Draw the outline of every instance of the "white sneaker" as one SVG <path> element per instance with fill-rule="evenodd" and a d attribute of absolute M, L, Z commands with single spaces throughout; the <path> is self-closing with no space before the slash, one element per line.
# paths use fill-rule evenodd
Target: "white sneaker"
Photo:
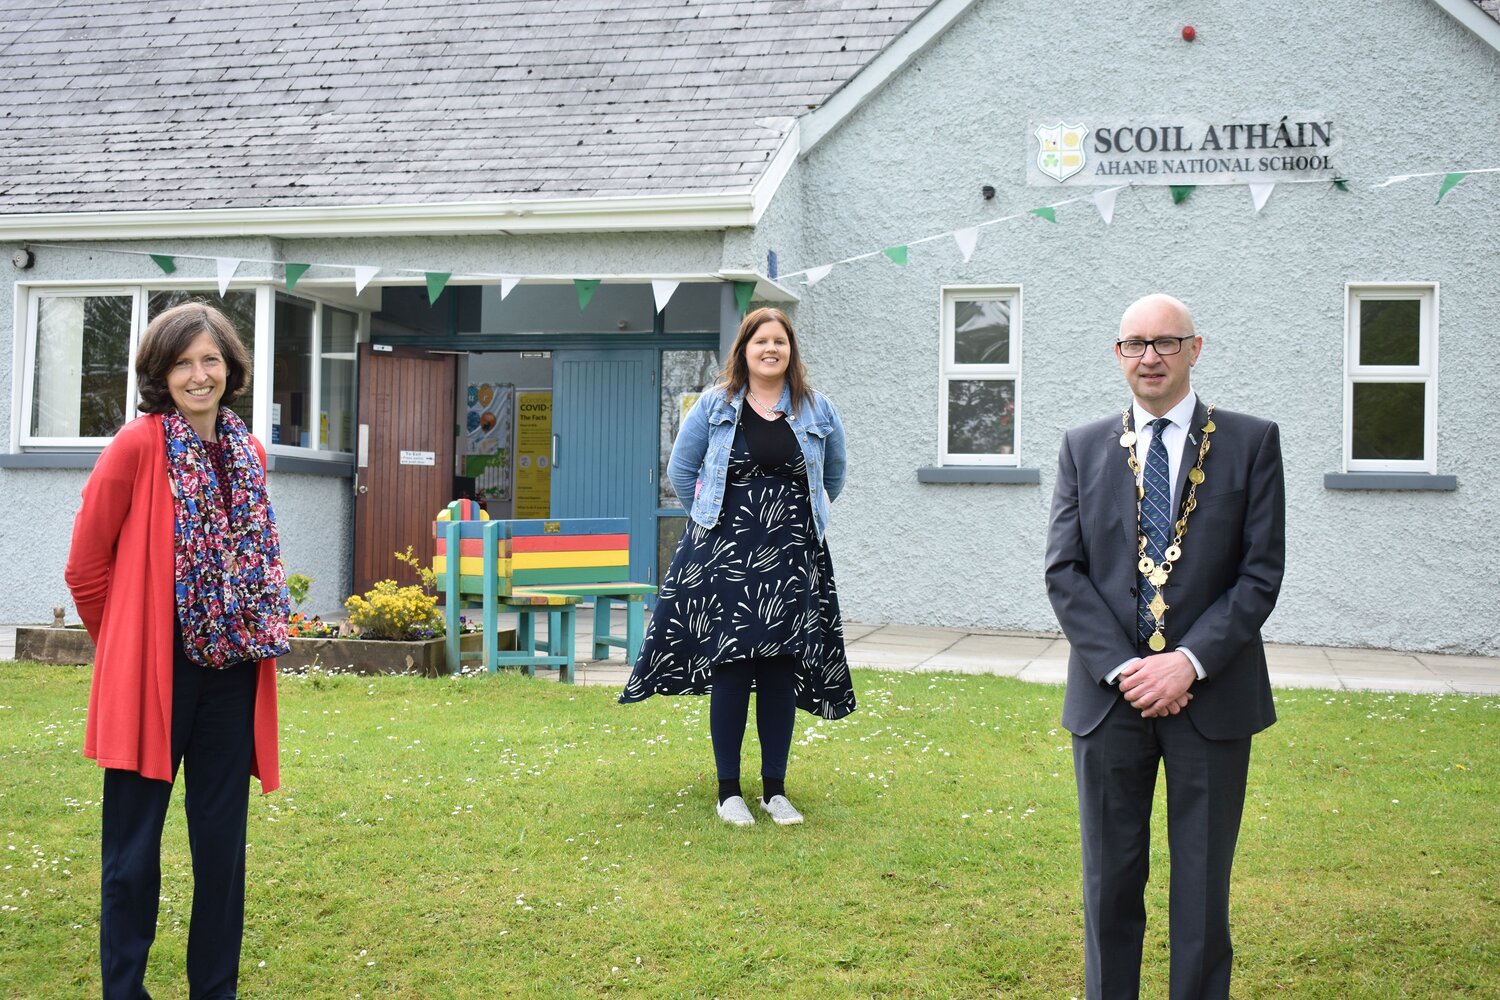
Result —
<path fill-rule="evenodd" d="M 769 801 L 761 800 L 761 808 L 768 813 L 777 825 L 797 825 L 803 822 L 803 816 L 789 801 L 786 796 L 778 794 L 773 796 Z"/>
<path fill-rule="evenodd" d="M 754 825 L 755 820 L 743 796 L 732 796 L 716 806 L 716 810 L 719 817 L 725 822 L 738 827 L 746 827 Z"/>

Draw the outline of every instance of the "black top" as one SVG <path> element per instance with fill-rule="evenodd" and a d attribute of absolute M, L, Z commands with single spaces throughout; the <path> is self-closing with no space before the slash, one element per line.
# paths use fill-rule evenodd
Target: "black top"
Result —
<path fill-rule="evenodd" d="M 742 422 L 746 442 L 752 461 L 763 470 L 775 469 L 790 462 L 799 447 L 795 436 L 783 418 L 768 420 L 760 415 L 747 399 L 742 407 Z"/>

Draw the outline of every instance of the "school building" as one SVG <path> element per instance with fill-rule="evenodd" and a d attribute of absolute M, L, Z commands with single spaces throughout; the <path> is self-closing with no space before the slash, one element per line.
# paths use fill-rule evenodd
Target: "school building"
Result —
<path fill-rule="evenodd" d="M 1412 0 L 1061 6 L 1033 0 L 582 2 L 66 0 L 10 13 L 0 32 L 7 173 L 0 180 L 0 240 L 13 258 L 0 306 L 10 345 L 0 364 L 0 621 L 43 621 L 68 600 L 61 573 L 80 489 L 101 447 L 134 411 L 133 351 L 152 315 L 191 296 L 219 302 L 255 357 L 253 387 L 235 406 L 266 445 L 287 570 L 314 577 L 310 610 L 337 615 L 344 597 L 386 576 L 410 579 L 395 550 L 431 551 L 430 517 L 457 493 L 477 494 L 498 517 L 629 517 L 633 579 L 659 580 L 685 521 L 663 473 L 680 416 L 712 378 L 746 305 L 779 305 L 793 317 L 811 377 L 842 412 L 851 465 L 828 535 L 846 618 L 1055 632 L 1041 574 L 1057 447 L 1065 427 L 1121 411 L 1129 397 L 1111 348 L 1121 310 L 1141 294 L 1165 290 L 1190 304 L 1206 343 L 1193 380 L 1206 401 L 1278 420 L 1286 459 L 1289 558 L 1281 602 L 1265 631 L 1272 641 L 1499 655 L 1500 375 L 1500 1 Z"/>

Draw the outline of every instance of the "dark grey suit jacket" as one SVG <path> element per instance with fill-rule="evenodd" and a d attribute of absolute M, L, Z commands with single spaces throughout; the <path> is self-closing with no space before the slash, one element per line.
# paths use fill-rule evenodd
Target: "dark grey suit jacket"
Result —
<path fill-rule="evenodd" d="M 1260 629 L 1274 607 L 1282 579 L 1285 551 L 1285 501 L 1278 427 L 1270 421 L 1218 409 L 1195 512 L 1189 518 L 1182 550 L 1165 590 L 1167 650 L 1185 646 L 1198 658 L 1208 677 L 1192 684 L 1193 699 L 1184 711 L 1202 737 L 1219 740 L 1247 737 L 1274 723 L 1275 716 Z M 1067 431 L 1061 447 L 1046 554 L 1046 585 L 1054 611 L 1072 647 L 1062 720 L 1069 732 L 1087 736 L 1122 695 L 1103 680 L 1114 668 L 1138 655 L 1150 655 L 1136 637 L 1138 544 L 1135 482 L 1119 440 L 1122 423 L 1117 415 Z M 1200 398 L 1175 484 L 1179 515 L 1207 414 Z"/>

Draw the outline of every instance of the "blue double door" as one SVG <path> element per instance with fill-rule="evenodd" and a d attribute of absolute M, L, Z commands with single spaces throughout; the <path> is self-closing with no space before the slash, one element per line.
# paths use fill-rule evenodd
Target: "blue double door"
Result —
<path fill-rule="evenodd" d="M 653 349 L 613 350 L 572 349 L 553 351 L 553 435 L 551 490 L 551 514 L 555 518 L 628 517 L 631 536 L 631 580 L 658 584 L 656 577 L 658 468 L 660 451 L 660 393 L 658 387 L 658 352 Z"/>

